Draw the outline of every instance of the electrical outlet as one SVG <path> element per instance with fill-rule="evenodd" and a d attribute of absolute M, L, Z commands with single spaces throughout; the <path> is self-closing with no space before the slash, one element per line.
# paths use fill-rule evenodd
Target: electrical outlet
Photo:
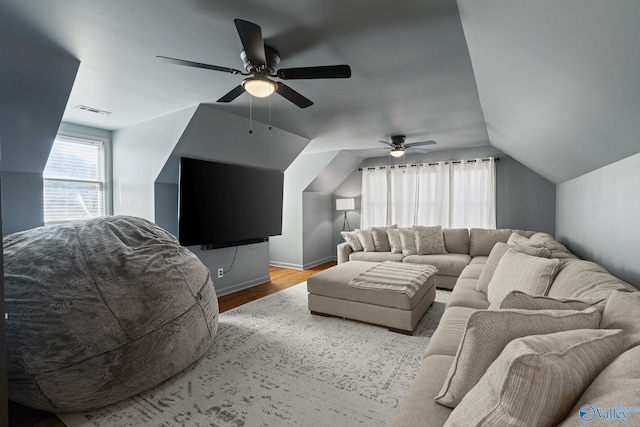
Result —
<path fill-rule="evenodd" d="M 218 268 L 217 272 L 217 276 L 218 278 L 222 278 L 224 274 L 224 272 L 223 268 Z"/>

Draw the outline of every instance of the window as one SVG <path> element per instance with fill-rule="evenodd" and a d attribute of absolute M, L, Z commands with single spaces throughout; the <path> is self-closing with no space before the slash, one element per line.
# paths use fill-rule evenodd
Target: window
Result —
<path fill-rule="evenodd" d="M 473 160 L 373 168 L 363 169 L 362 186 L 362 208 L 361 227 L 365 227 L 397 224 L 402 227 L 417 225 L 439 225 L 452 228 L 459 227 L 470 228 L 474 227 L 487 228 L 495 228 L 495 158 Z"/>
<path fill-rule="evenodd" d="M 85 219 L 105 215 L 105 159 L 103 142 L 65 137 L 59 135 L 54 142 L 43 174 L 44 188 L 44 224 L 52 224 Z"/>

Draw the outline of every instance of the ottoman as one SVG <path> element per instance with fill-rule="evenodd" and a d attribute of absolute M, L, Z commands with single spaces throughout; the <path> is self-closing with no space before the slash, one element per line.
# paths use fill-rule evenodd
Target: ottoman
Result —
<path fill-rule="evenodd" d="M 436 295 L 435 274 L 430 274 L 412 297 L 404 293 L 382 289 L 366 289 L 349 286 L 350 282 L 361 274 L 369 270 L 378 263 L 363 261 L 350 261 L 332 267 L 309 277 L 307 281 L 309 310 L 312 314 L 339 317 L 385 326 L 392 331 L 412 335 L 415 327 L 434 300 Z"/>

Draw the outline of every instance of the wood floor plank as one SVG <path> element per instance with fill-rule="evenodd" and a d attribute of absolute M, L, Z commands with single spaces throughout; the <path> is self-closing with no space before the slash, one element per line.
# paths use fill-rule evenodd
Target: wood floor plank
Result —
<path fill-rule="evenodd" d="M 310 276 L 318 272 L 337 264 L 331 261 L 309 269 L 303 270 L 299 270 L 276 267 L 270 267 L 270 281 L 250 288 L 219 297 L 220 313 L 252 301 L 288 288 L 304 281 Z M 65 427 L 65 424 L 54 414 L 25 407 L 9 400 L 9 422 L 12 427 Z"/>

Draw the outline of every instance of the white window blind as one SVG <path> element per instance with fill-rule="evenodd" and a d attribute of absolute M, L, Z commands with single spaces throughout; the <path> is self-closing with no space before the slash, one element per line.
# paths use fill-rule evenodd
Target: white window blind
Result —
<path fill-rule="evenodd" d="M 54 142 L 43 174 L 44 182 L 44 224 L 51 224 L 85 219 L 105 215 L 105 177 L 104 146 L 102 142 L 63 137 L 59 136 Z"/>

